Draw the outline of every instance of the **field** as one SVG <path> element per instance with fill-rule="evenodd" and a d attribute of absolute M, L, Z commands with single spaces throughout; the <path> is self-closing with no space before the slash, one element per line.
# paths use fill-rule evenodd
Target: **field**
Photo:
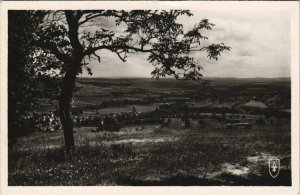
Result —
<path fill-rule="evenodd" d="M 64 153 L 62 129 L 54 132 L 34 132 L 18 139 L 16 143 L 9 149 L 9 174 L 8 179 L 9 185 L 124 185 L 153 186 L 170 185 L 193 186 L 230 185 L 239 186 L 243 185 L 250 186 L 291 186 L 291 140 L 290 117 L 286 110 L 290 109 L 290 83 L 287 79 L 271 80 L 266 79 L 246 80 L 230 79 L 225 80 L 215 79 L 216 86 L 204 86 L 189 82 L 178 83 L 170 80 L 156 81 L 149 81 L 145 79 L 121 79 L 117 80 L 103 79 L 82 79 L 78 81 L 74 108 L 82 110 L 78 117 L 94 116 L 112 116 L 122 113 L 123 115 L 130 114 L 135 106 L 137 115 L 133 123 L 124 125 L 117 131 L 111 131 L 105 128 L 98 132 L 94 131 L 99 125 L 75 125 L 75 141 L 77 146 L 72 159 L 67 159 Z M 269 158 L 280 158 L 280 174 L 274 179 L 269 175 Z M 166 127 L 160 122 L 142 123 L 143 119 L 153 116 L 171 120 Z M 251 100 L 264 103 L 268 108 L 247 107 L 243 105 Z M 236 124 L 231 121 L 247 121 L 247 126 L 228 128 L 228 123 Z M 54 110 L 56 106 L 46 105 L 43 112 Z M 183 126 L 183 118 L 189 118 L 189 125 Z"/>
<path fill-rule="evenodd" d="M 104 132 L 95 134 L 90 132 L 90 128 L 76 128 L 76 141 L 79 145 L 72 161 L 65 161 L 62 147 L 63 141 L 62 132 L 47 134 L 37 132 L 25 138 L 18 143 L 22 150 L 11 151 L 9 173 L 9 185 L 16 185 L 279 185 L 290 185 L 291 174 L 290 169 L 290 129 L 277 128 L 273 127 L 237 130 L 211 129 L 197 129 L 185 130 L 161 129 L 156 126 L 149 126 L 142 130 L 131 129 L 113 133 Z M 269 176 L 267 160 L 271 157 L 281 158 L 281 172 L 279 177 L 275 180 Z"/>

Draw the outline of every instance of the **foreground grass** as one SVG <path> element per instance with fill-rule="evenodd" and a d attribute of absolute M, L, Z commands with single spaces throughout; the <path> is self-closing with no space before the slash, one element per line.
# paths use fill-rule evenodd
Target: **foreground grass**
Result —
<path fill-rule="evenodd" d="M 168 130 L 157 130 L 147 134 L 147 136 L 170 137 L 176 135 L 179 139 L 172 141 L 136 143 L 103 144 L 100 140 L 112 140 L 124 138 L 141 137 L 139 134 L 111 136 L 97 137 L 98 141 L 97 144 L 92 146 L 86 142 L 77 147 L 72 159 L 68 161 L 65 157 L 63 147 L 52 148 L 50 149 L 33 148 L 26 150 L 14 150 L 9 152 L 9 174 L 8 179 L 9 185 L 290 185 L 290 131 L 285 129 L 263 128 L 257 128 L 248 130 L 200 129 L 185 130 L 180 132 Z M 214 178 L 208 177 L 209 174 L 217 172 L 221 170 L 222 164 L 226 163 L 235 164 L 247 164 L 246 157 L 253 156 L 263 152 L 283 157 L 287 160 L 283 163 L 286 167 L 281 173 L 279 180 L 274 181 L 270 180 L 268 173 L 268 168 L 261 165 L 257 166 L 258 175 L 250 174 L 247 178 L 238 176 L 225 172 L 221 172 Z"/>

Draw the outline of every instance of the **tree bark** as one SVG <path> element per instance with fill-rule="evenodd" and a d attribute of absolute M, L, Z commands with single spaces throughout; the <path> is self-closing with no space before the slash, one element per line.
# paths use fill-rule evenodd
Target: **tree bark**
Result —
<path fill-rule="evenodd" d="M 59 97 L 60 116 L 64 134 L 65 147 L 67 154 L 72 154 L 72 153 L 75 148 L 74 135 L 73 126 L 73 122 L 71 116 L 71 103 L 73 95 L 73 91 L 75 84 L 78 68 L 80 67 L 81 59 L 77 58 L 78 59 L 75 59 L 70 67 L 69 71 L 66 72 L 61 88 L 60 99 Z"/>
<path fill-rule="evenodd" d="M 71 148 L 74 148 L 74 143 L 73 126 L 71 116 L 71 104 L 73 88 L 75 81 L 76 75 L 74 78 L 70 73 L 66 73 L 62 86 L 59 102 L 60 112 L 60 116 L 64 134 L 65 145 L 67 153 L 70 153 Z"/>
<path fill-rule="evenodd" d="M 79 40 L 78 36 L 78 32 L 79 24 L 78 25 L 79 18 L 77 12 L 70 11 L 66 10 L 65 12 L 69 30 L 68 32 L 71 46 L 72 46 L 72 54 L 69 63 L 66 64 L 68 68 L 66 72 L 64 80 L 62 84 L 61 92 L 59 101 L 60 111 L 60 116 L 63 128 L 64 134 L 65 145 L 67 154 L 72 154 L 71 152 L 75 149 L 74 136 L 73 127 L 73 123 L 71 117 L 71 104 L 76 77 L 79 70 L 81 66 L 81 62 L 84 56 L 83 53 L 83 48 Z"/>

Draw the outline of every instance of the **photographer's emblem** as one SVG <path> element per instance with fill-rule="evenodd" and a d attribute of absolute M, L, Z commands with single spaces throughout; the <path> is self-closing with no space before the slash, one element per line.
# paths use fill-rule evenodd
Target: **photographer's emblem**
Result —
<path fill-rule="evenodd" d="M 280 169 L 280 159 L 269 159 L 269 171 L 270 175 L 274 178 L 278 176 Z"/>

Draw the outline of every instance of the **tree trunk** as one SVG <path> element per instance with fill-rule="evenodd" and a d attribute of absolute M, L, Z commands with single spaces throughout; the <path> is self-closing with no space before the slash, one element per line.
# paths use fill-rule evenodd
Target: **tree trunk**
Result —
<path fill-rule="evenodd" d="M 74 89 L 77 72 L 76 71 L 78 66 L 79 68 L 80 61 L 72 64 L 72 68 L 65 74 L 65 77 L 62 84 L 60 98 L 59 97 L 60 116 L 64 134 L 65 148 L 68 155 L 72 153 L 75 148 L 74 137 L 73 127 L 73 123 L 71 117 L 71 104 L 73 93 L 73 89 Z"/>
<path fill-rule="evenodd" d="M 72 47 L 72 54 L 70 60 L 67 65 L 68 68 L 66 72 L 64 80 L 62 86 L 59 103 L 60 109 L 60 115 L 64 133 L 65 145 L 67 154 L 71 154 L 75 147 L 74 138 L 73 127 L 73 123 L 71 117 L 71 105 L 73 91 L 75 84 L 76 77 L 78 72 L 81 67 L 81 62 L 83 58 L 83 48 L 79 40 L 78 35 L 78 31 L 79 25 L 78 23 L 79 19 L 76 14 L 76 12 L 66 10 L 65 12 L 69 30 L 68 34 L 69 34 L 70 43 Z"/>

